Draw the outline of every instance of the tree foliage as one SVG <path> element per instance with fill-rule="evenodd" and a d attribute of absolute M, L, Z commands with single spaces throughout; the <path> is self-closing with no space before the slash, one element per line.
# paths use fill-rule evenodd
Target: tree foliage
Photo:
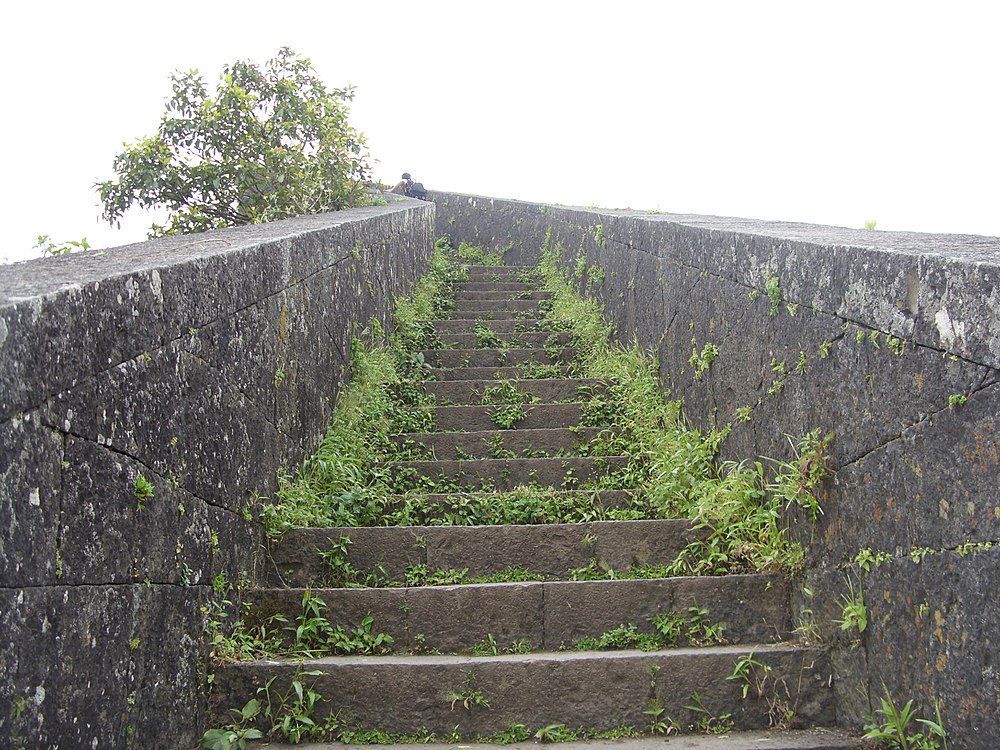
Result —
<path fill-rule="evenodd" d="M 353 87 L 329 90 L 316 75 L 309 62 L 286 47 L 263 66 L 240 60 L 224 67 L 214 96 L 210 96 L 198 71 L 172 74 L 173 90 L 156 134 L 128 145 L 113 161 L 117 179 L 96 185 L 103 203 L 103 217 L 114 225 L 131 206 L 169 209 L 167 225 L 152 225 L 150 236 L 196 232 L 221 227 L 254 223 L 366 204 L 370 199 L 365 187 L 370 171 L 363 136 L 348 124 L 348 101 L 353 100 Z"/>

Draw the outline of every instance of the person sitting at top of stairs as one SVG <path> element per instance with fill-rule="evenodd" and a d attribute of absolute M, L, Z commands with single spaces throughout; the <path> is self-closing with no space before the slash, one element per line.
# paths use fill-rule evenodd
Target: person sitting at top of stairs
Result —
<path fill-rule="evenodd" d="M 427 192 L 421 183 L 412 180 L 410 173 L 404 172 L 402 175 L 401 180 L 388 190 L 389 193 L 397 194 L 422 200 L 427 200 Z"/>

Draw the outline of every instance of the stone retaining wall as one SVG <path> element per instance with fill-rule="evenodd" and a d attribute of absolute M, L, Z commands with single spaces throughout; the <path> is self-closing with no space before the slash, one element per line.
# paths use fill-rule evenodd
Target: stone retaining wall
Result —
<path fill-rule="evenodd" d="M 163 748 L 194 747 L 203 732 L 206 668 L 202 610 L 211 597 L 213 581 L 259 578 L 261 531 L 253 513 L 275 490 L 278 471 L 296 467 L 324 434 L 339 387 L 346 374 L 352 330 L 374 316 L 385 321 L 394 299 L 427 269 L 433 242 L 434 206 L 405 200 L 391 206 L 347 211 L 28 262 L 0 268 L 0 633 L 0 744 L 11 747 Z"/>
<path fill-rule="evenodd" d="M 795 521 L 794 530 L 807 545 L 809 568 L 795 591 L 800 617 L 815 620 L 837 664 L 840 722 L 851 725 L 876 705 L 885 684 L 900 704 L 913 697 L 930 717 L 937 698 L 954 748 L 992 748 L 1000 734 L 1000 651 L 1000 498 L 1000 437 L 996 423 L 1000 408 L 1000 238 L 883 232 L 712 217 L 558 207 L 456 194 L 437 194 L 437 233 L 507 252 L 508 263 L 532 263 L 546 240 L 564 250 L 564 267 L 584 291 L 603 303 L 621 341 L 635 341 L 657 353 L 663 386 L 684 402 L 686 416 L 702 430 L 729 430 L 721 446 L 721 459 L 790 458 L 789 438 L 817 430 L 836 433 L 828 458 L 833 474 L 820 495 L 825 513 L 816 526 Z M 836 624 L 847 575 L 864 587 L 869 626 L 856 648 Z M 884 555 L 865 572 L 852 562 L 863 549 Z M 693 364 L 711 343 L 718 352 L 699 376 Z"/>

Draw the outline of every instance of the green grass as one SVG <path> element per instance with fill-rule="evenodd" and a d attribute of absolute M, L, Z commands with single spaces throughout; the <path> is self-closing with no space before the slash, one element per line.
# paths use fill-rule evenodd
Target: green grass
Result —
<path fill-rule="evenodd" d="M 609 438 L 612 446 L 631 457 L 627 468 L 616 476 L 606 477 L 595 485 L 609 488 L 629 486 L 642 488 L 654 517 L 690 517 L 706 534 L 706 538 L 692 543 L 664 573 L 677 575 L 800 569 L 803 553 L 801 546 L 788 538 L 783 522 L 786 509 L 803 507 L 812 519 L 820 512 L 812 493 L 825 474 L 823 456 L 829 437 L 822 439 L 815 433 L 793 443 L 795 459 L 785 462 L 716 462 L 716 449 L 726 432 L 703 435 L 685 423 L 680 402 L 667 400 L 660 388 L 656 361 L 643 350 L 614 343 L 600 306 L 578 294 L 562 269 L 564 251 L 547 238 L 540 265 L 546 288 L 553 295 L 549 317 L 570 332 L 581 355 L 581 376 L 608 380 L 607 397 L 617 418 L 618 436 Z"/>

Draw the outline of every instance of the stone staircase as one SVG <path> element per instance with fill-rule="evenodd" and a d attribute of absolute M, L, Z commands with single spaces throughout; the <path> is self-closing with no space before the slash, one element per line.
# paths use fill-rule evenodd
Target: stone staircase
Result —
<path fill-rule="evenodd" d="M 684 732 L 683 747 L 700 747 L 707 733 L 725 732 L 729 743 L 711 747 L 845 748 L 857 745 L 836 731 L 760 731 L 779 723 L 800 727 L 831 727 L 835 722 L 831 672 L 825 650 L 792 642 L 788 582 L 771 575 L 629 579 L 628 570 L 671 563 L 694 534 L 688 521 L 671 519 L 559 521 L 558 507 L 586 495 L 598 510 L 636 505 L 637 491 L 579 489 L 580 484 L 626 465 L 627 456 L 590 456 L 586 447 L 603 427 L 584 426 L 583 401 L 602 386 L 601 381 L 576 377 L 570 339 L 544 325 L 545 299 L 524 267 L 469 266 L 468 282 L 455 285 L 455 308 L 433 324 L 438 347 L 420 352 L 429 368 L 424 390 L 436 400 L 434 430 L 391 436 L 419 457 L 384 467 L 400 480 L 399 504 L 419 494 L 441 511 L 426 514 L 422 526 L 290 530 L 272 549 L 271 587 L 249 592 L 249 623 L 260 624 L 277 615 L 293 625 L 304 621 L 303 606 L 322 601 L 322 618 L 372 641 L 378 632 L 391 635 L 368 654 L 245 662 L 216 669 L 211 709 L 217 726 L 269 684 L 271 695 L 286 692 L 294 679 L 324 698 L 311 717 L 316 722 L 332 711 L 356 725 L 406 735 L 422 732 L 467 742 L 521 729 L 512 738 L 556 739 L 561 727 L 591 738 L 627 726 L 647 734 Z M 487 507 L 480 525 L 446 525 L 448 509 L 527 485 L 548 492 L 552 513 L 532 525 L 487 525 L 504 512 Z M 508 430 L 497 427 L 497 404 L 483 404 L 487 390 L 514 387 L 529 402 Z M 340 548 L 336 563 L 377 587 L 331 585 L 330 557 L 318 551 Z M 630 624 L 628 638 L 676 635 L 676 648 L 614 648 Z"/>

